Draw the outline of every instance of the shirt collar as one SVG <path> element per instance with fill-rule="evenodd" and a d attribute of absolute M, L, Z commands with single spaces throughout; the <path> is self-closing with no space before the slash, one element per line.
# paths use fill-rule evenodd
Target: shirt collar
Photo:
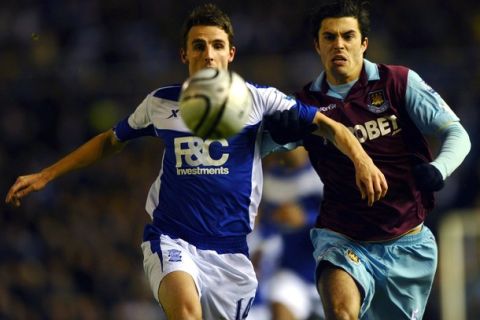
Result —
<path fill-rule="evenodd" d="M 363 67 L 368 81 L 379 80 L 380 76 L 378 66 L 377 64 L 373 63 L 366 59 L 364 59 L 363 62 Z M 325 73 L 323 70 L 318 77 L 311 83 L 310 87 L 310 91 L 317 92 L 321 92 L 322 90 L 322 83 L 326 83 L 325 78 Z"/>

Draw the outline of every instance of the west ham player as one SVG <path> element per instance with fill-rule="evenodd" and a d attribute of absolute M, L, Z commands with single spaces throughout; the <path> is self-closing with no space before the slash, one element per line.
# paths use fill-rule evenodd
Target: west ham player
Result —
<path fill-rule="evenodd" d="M 385 194 L 387 188 L 383 175 L 376 167 L 347 128 L 319 113 L 316 108 L 303 106 L 273 88 L 249 86 L 254 103 L 248 123 L 240 134 L 228 140 L 206 141 L 192 135 L 179 117 L 178 108 L 179 84 L 161 88 L 150 93 L 130 116 L 116 125 L 114 129 L 103 132 L 51 166 L 37 173 L 19 177 L 7 194 L 6 202 L 19 206 L 22 198 L 31 192 L 39 190 L 58 176 L 91 164 L 122 148 L 128 140 L 144 136 L 155 136 L 163 140 L 165 145 L 160 173 L 150 190 L 145 208 L 153 220 L 145 227 L 143 247 L 144 268 L 155 296 L 169 319 L 245 319 L 258 283 L 248 255 L 246 236 L 252 229 L 262 190 L 261 145 L 263 115 L 295 107 L 304 124 L 316 123 L 319 133 L 334 141 L 340 149 L 351 157 L 358 170 L 357 175 L 362 195 L 368 198 L 370 204 Z M 188 67 L 190 75 L 205 67 L 227 68 L 235 55 L 235 48 L 232 44 L 233 32 L 229 17 L 213 5 L 202 5 L 194 10 L 185 22 L 184 46 L 181 50 L 181 59 Z"/>
<path fill-rule="evenodd" d="M 433 193 L 443 187 L 444 181 L 461 163 L 470 150 L 469 137 L 456 116 L 442 98 L 413 71 L 405 67 L 379 64 L 368 61 L 363 57 L 368 45 L 369 13 L 363 1 L 340 0 L 321 6 L 312 17 L 312 33 L 315 47 L 324 69 L 317 78 L 305 86 L 298 96 L 305 103 L 317 105 L 321 112 L 349 127 L 385 175 L 390 186 L 387 196 L 369 207 L 356 195 L 352 164 L 329 143 L 310 134 L 303 139 L 312 163 L 325 185 L 323 202 L 316 226 L 310 234 L 315 248 L 317 285 L 328 319 L 422 319 L 437 265 L 437 246 L 433 235 L 423 223 L 427 214 L 433 207 Z M 285 112 L 269 123 L 275 140 L 288 142 L 288 126 L 281 122 L 290 112 Z M 436 158 L 432 159 L 424 135 L 437 136 L 441 141 L 441 148 Z"/>

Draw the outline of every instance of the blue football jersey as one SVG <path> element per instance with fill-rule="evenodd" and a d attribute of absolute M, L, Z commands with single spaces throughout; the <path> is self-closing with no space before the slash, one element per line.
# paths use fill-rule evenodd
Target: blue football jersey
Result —
<path fill-rule="evenodd" d="M 296 105 L 295 100 L 272 87 L 260 87 L 247 83 L 252 95 L 253 104 L 250 116 L 242 131 L 231 138 L 219 140 L 204 140 L 192 134 L 182 121 L 178 101 L 181 87 L 177 85 L 160 88 L 149 94 L 130 116 L 117 124 L 115 128 L 115 134 L 119 140 L 124 141 L 143 136 L 155 136 L 162 139 L 165 147 L 161 158 L 162 164 L 160 172 L 150 189 L 146 203 L 146 210 L 153 220 L 152 224 L 147 227 L 144 237 L 148 238 L 150 233 L 163 233 L 175 238 L 181 238 L 202 249 L 210 249 L 222 252 L 245 252 L 245 237 L 252 230 L 261 195 L 263 183 L 261 162 L 262 122 L 263 116 L 278 110 L 288 109 Z M 301 117 L 312 121 L 316 110 L 299 105 Z"/>

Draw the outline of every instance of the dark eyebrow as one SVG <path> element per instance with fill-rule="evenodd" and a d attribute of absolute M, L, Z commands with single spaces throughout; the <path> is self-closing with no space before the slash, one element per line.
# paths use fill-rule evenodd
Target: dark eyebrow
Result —
<path fill-rule="evenodd" d="M 201 43 L 205 43 L 206 41 L 202 39 L 193 39 L 191 43 L 194 44 Z"/>
<path fill-rule="evenodd" d="M 349 35 L 354 34 L 357 32 L 354 30 L 348 30 L 350 31 L 343 32 L 342 35 Z"/>
<path fill-rule="evenodd" d="M 192 44 L 207 43 L 207 41 L 203 39 L 195 39 L 191 42 Z M 210 42 L 217 44 L 220 43 L 225 44 L 226 42 L 225 40 L 221 39 L 215 39 Z"/>
<path fill-rule="evenodd" d="M 342 35 L 346 35 L 356 33 L 356 30 L 352 29 L 344 32 L 341 32 Z M 334 35 L 337 33 L 335 32 L 325 31 L 321 34 L 328 35 Z"/>

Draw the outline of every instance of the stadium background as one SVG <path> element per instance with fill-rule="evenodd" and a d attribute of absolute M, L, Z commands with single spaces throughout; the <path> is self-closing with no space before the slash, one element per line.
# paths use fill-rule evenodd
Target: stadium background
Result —
<path fill-rule="evenodd" d="M 178 59 L 179 32 L 183 18 L 198 1 L 68 0 L 7 1 L 0 2 L 0 191 L 4 196 L 17 176 L 39 170 L 130 113 L 147 93 L 160 86 L 185 80 L 188 72 Z M 2 201 L 0 219 L 0 319 L 152 319 L 157 311 L 144 278 L 139 245 L 143 226 L 148 217 L 143 208 L 148 189 L 160 167 L 161 146 L 155 139 L 131 143 L 122 154 L 88 169 L 61 178 L 42 191 L 27 198 L 20 209 L 10 209 Z M 372 27 L 368 57 L 376 62 L 406 65 L 415 70 L 440 93 L 460 117 L 472 140 L 472 150 L 463 165 L 448 181 L 446 188 L 438 194 L 438 207 L 428 220 L 428 224 L 435 232 L 441 218 L 451 209 L 479 207 L 479 151 L 477 142 L 480 96 L 480 2 L 472 1 L 404 0 L 391 2 L 372 1 Z M 317 74 L 320 65 L 313 48 L 305 17 L 316 1 L 214 1 L 232 17 L 236 35 L 237 57 L 231 67 L 250 81 L 272 85 L 287 92 L 295 90 Z M 438 288 L 441 284 L 437 280 L 425 319 L 440 319 Z M 480 302 L 480 285 L 478 280 L 468 297 Z"/>

